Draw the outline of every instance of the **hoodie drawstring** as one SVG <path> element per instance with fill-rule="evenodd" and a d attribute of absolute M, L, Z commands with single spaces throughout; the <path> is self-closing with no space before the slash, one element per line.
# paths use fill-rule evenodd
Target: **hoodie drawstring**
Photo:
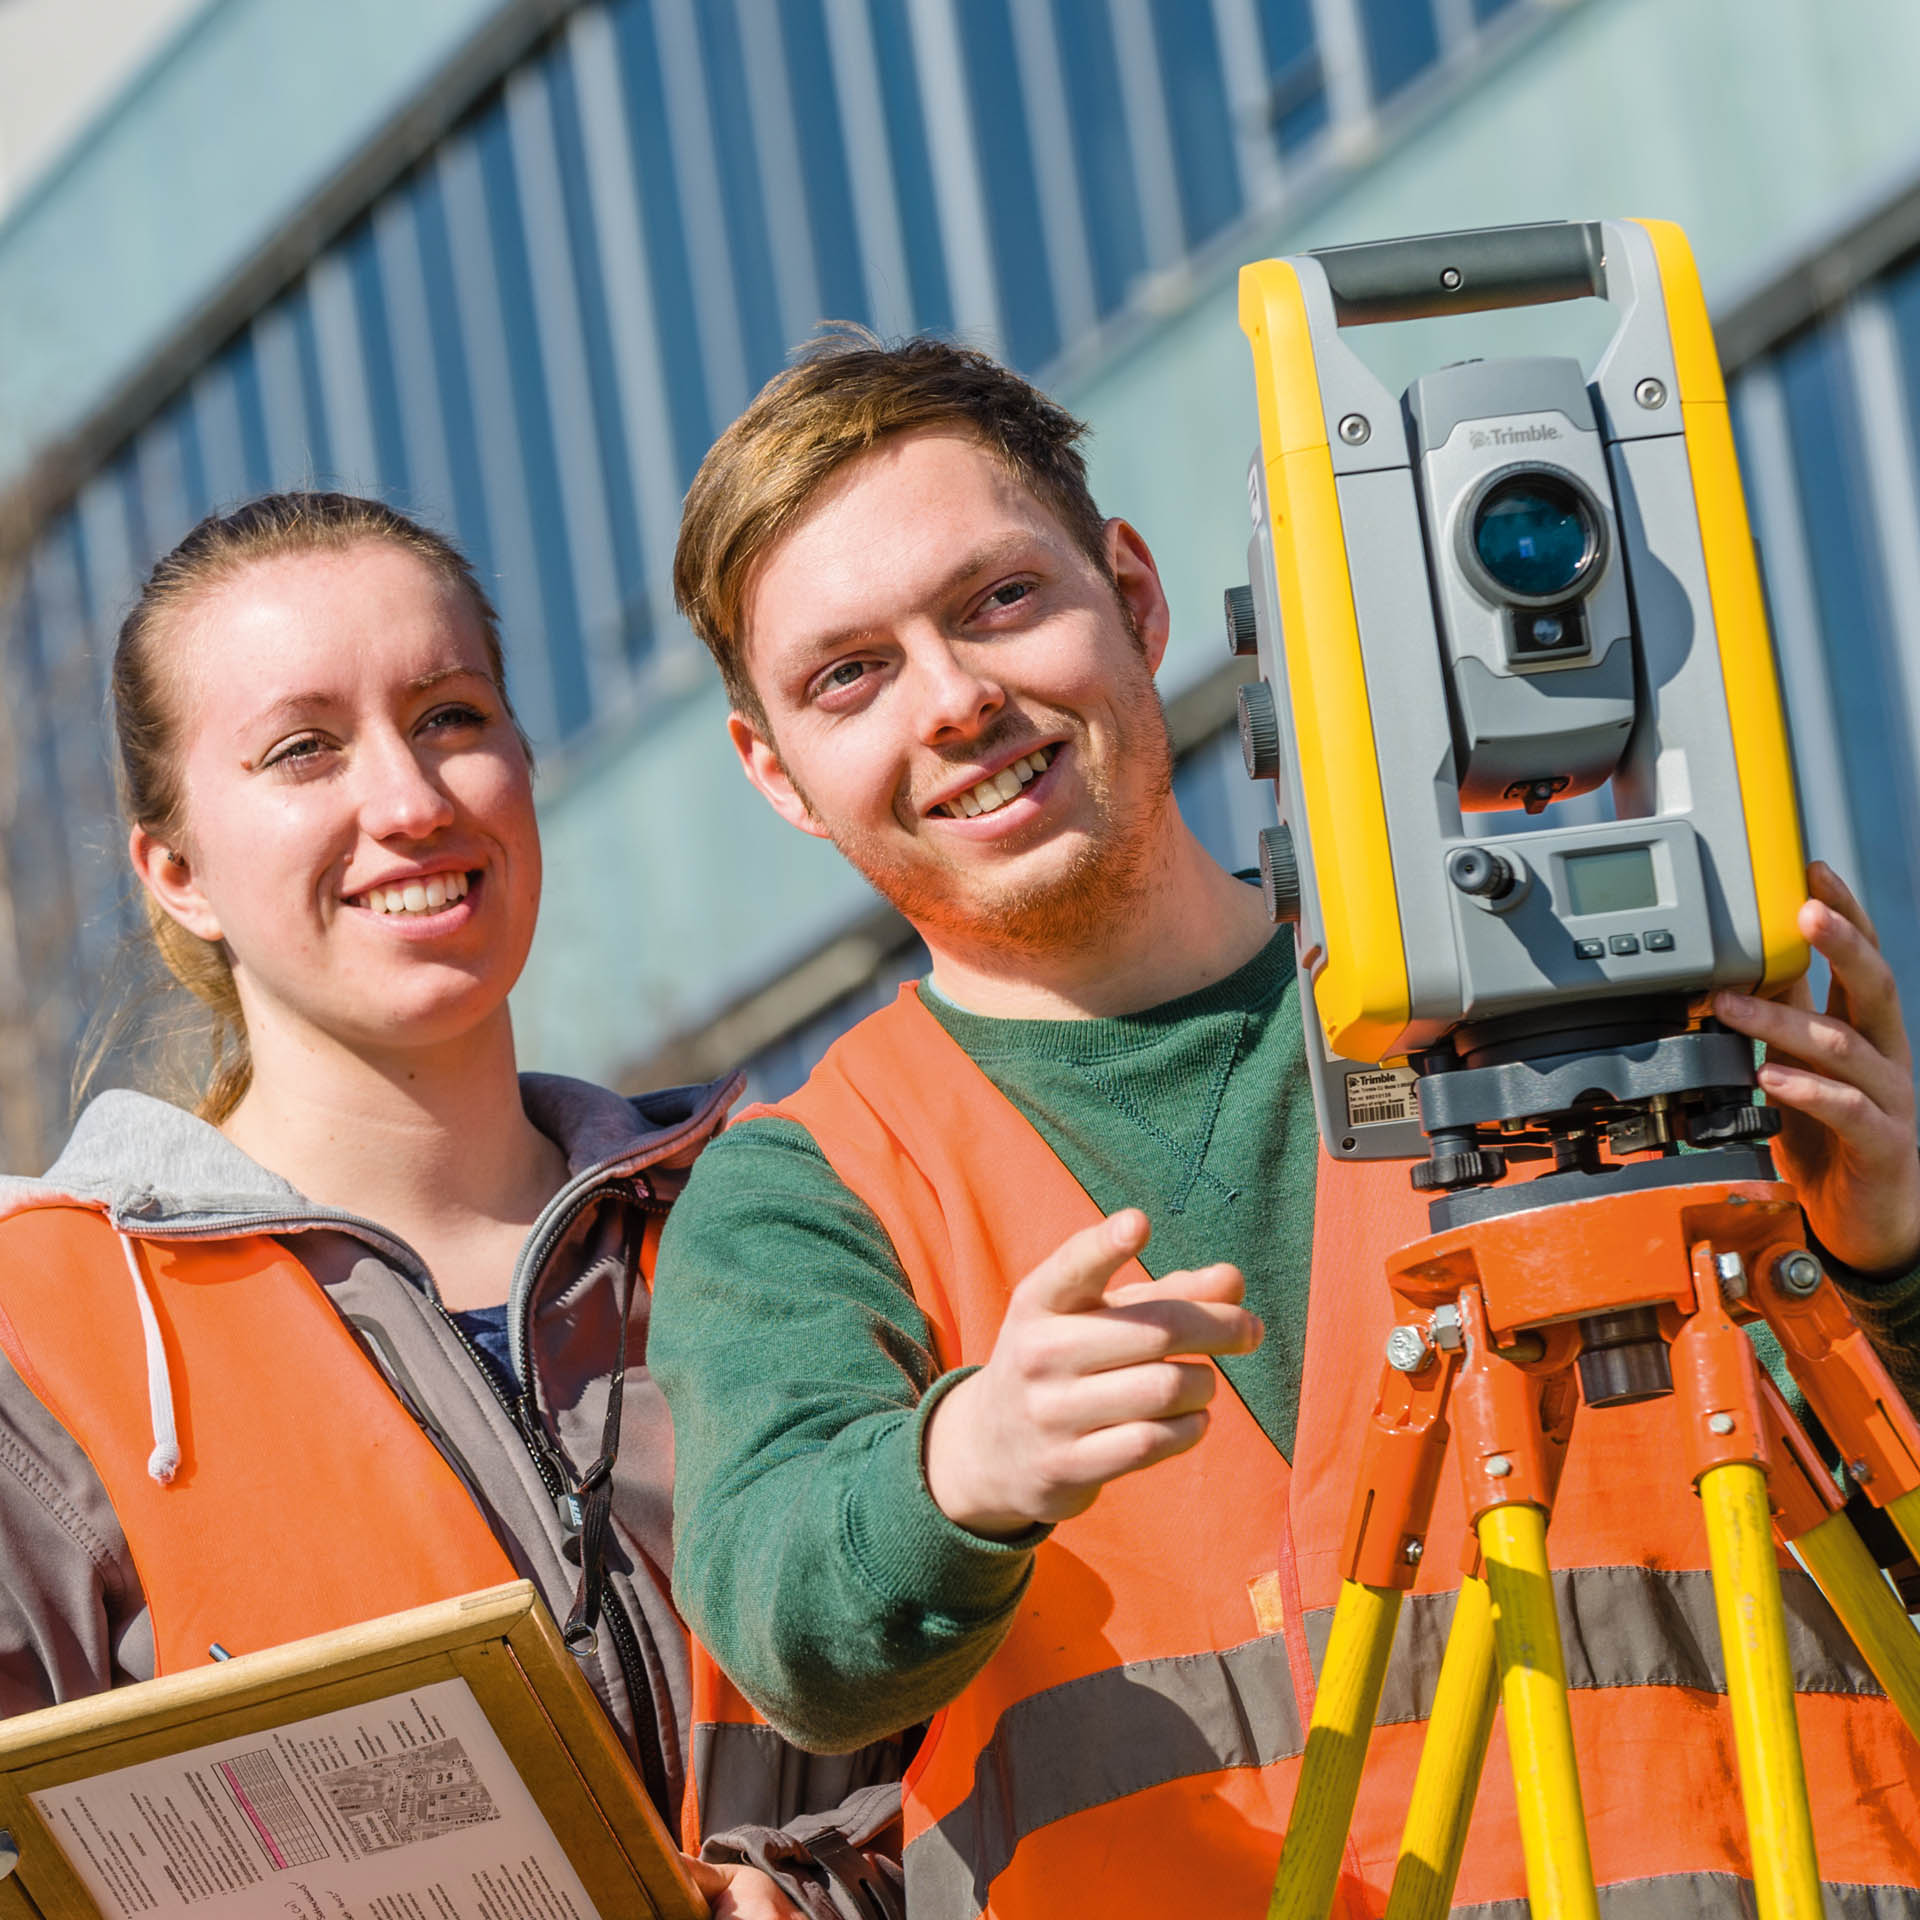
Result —
<path fill-rule="evenodd" d="M 126 1234 L 118 1235 L 133 1282 L 145 1343 L 151 1423 L 155 1444 L 148 1460 L 148 1474 L 162 1486 L 171 1483 L 182 1459 L 178 1442 L 170 1373 L 161 1331 L 146 1278 L 133 1243 Z"/>

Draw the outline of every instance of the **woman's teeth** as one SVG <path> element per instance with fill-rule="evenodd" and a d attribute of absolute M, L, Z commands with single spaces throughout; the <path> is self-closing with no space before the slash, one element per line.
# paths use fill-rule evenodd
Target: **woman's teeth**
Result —
<path fill-rule="evenodd" d="M 465 897 L 469 890 L 468 876 L 463 872 L 451 872 L 390 887 L 369 889 L 357 903 L 378 914 L 419 914 L 437 912 L 450 903 Z"/>
<path fill-rule="evenodd" d="M 952 818 L 974 817 L 995 811 L 1017 796 L 1023 787 L 1045 770 L 1057 751 L 1057 747 L 1046 747 L 1033 752 L 949 802 L 936 808 L 935 812 Z"/>

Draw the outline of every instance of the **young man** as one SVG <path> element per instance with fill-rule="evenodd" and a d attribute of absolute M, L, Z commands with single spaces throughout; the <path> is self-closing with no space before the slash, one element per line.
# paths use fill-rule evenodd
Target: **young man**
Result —
<path fill-rule="evenodd" d="M 749 779 L 795 828 L 831 839 L 926 939 L 933 975 L 841 1041 L 799 1095 L 710 1147 L 666 1230 L 649 1357 L 677 1418 L 676 1592 L 691 1623 L 757 1709 L 801 1744 L 838 1749 L 933 1718 L 906 1792 L 907 1891 L 915 1915 L 1260 1913 L 1276 1860 L 1332 1598 L 1347 1501 L 1390 1315 L 1381 1258 L 1427 1229 L 1402 1167 L 1335 1167 L 1317 1154 L 1290 940 L 1181 822 L 1153 674 L 1168 640 L 1168 608 L 1146 543 L 1087 496 L 1075 420 L 984 357 L 928 340 L 893 348 L 839 339 L 774 381 L 712 450 L 687 501 L 675 585 L 728 683 L 731 734 Z M 1667 1468 L 1677 1456 L 1670 1399 L 1583 1421 L 1554 1525 L 1596 1868 L 1622 1912 L 1744 1912 L 1751 1893 L 1697 1501 Z M 1920 1255 L 1920 1190 L 1907 1045 L 1890 975 L 1846 888 L 1820 868 L 1801 922 L 1837 983 L 1830 1012 L 1723 996 L 1720 1016 L 1776 1050 L 1762 1084 L 1790 1116 L 1779 1158 L 1878 1339 L 1915 1380 L 1920 1279 L 1903 1278 Z M 1822 1863 L 1846 1910 L 1920 1913 L 1920 1756 L 1804 1576 L 1788 1575 Z M 1457 1574 L 1451 1549 L 1430 1554 L 1392 1673 L 1349 1861 L 1359 1913 L 1382 1903 Z M 1518 1901 L 1525 1885 L 1503 1755 L 1495 1748 L 1457 1898 Z M 712 1726 L 707 1765 L 751 1764 L 753 1729 Z"/>

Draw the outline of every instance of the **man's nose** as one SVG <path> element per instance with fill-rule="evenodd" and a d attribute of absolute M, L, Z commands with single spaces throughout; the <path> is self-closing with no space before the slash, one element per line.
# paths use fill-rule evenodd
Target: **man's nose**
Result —
<path fill-rule="evenodd" d="M 996 677 L 987 668 L 980 649 L 942 637 L 931 637 L 910 651 L 908 668 L 913 684 L 915 717 L 920 738 L 931 745 L 974 734 L 1006 705 L 1006 696 Z"/>

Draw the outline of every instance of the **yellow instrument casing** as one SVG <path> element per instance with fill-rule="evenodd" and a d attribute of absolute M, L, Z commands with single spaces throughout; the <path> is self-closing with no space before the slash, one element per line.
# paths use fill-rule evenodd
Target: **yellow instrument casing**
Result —
<path fill-rule="evenodd" d="M 1298 860 L 1301 957 L 1332 1066 L 1392 1063 L 1465 1022 L 1507 1014 L 1558 994 L 1773 989 L 1804 971 L 1809 953 L 1796 925 L 1806 877 L 1786 726 L 1719 364 L 1692 255 L 1677 225 L 1648 219 L 1442 235 L 1249 263 L 1239 275 L 1239 318 L 1252 352 L 1261 440 L 1250 487 L 1264 695 L 1280 716 L 1283 864 Z M 1570 420 L 1536 398 L 1503 434 L 1527 456 L 1498 470 L 1557 472 L 1579 442 L 1611 516 L 1596 574 L 1632 613 L 1632 649 L 1607 656 L 1598 613 L 1588 651 L 1571 662 L 1514 655 L 1483 672 L 1449 628 L 1450 573 L 1476 574 L 1460 512 L 1435 489 L 1470 430 L 1414 388 L 1396 402 L 1337 337 L 1341 326 L 1583 296 L 1606 297 L 1621 320 L 1590 385 L 1591 414 Z M 1570 787 L 1575 797 L 1613 780 L 1615 816 L 1554 839 L 1468 795 L 1463 782 L 1475 724 L 1472 699 L 1535 700 L 1578 691 L 1569 663 L 1618 692 L 1631 656 L 1638 717 L 1589 730 L 1617 768 Z M 1670 961 L 1648 948 L 1562 966 L 1551 929 L 1575 926 L 1568 876 L 1641 821 L 1659 899 L 1641 915 Z M 1497 835 L 1510 817 L 1518 863 L 1540 850 L 1536 894 L 1501 930 L 1518 933 L 1511 962 L 1495 954 L 1493 925 L 1447 892 L 1438 875 L 1449 850 Z M 1386 569 L 1430 570 L 1432 619 L 1386 618 L 1376 583 Z M 1408 766 L 1406 702 L 1434 702 L 1453 714 L 1426 763 Z M 1503 367 L 1536 396 L 1548 369 L 1578 363 L 1480 362 L 1475 391 L 1495 392 Z M 1525 758 L 1524 743 L 1502 736 L 1481 754 Z M 1490 597 L 1481 620 L 1521 620 Z M 1450 914 L 1457 960 L 1439 953 Z M 1648 596 L 1671 580 L 1657 619 Z M 1323 1108 L 1330 1145 L 1344 1124 Z"/>

